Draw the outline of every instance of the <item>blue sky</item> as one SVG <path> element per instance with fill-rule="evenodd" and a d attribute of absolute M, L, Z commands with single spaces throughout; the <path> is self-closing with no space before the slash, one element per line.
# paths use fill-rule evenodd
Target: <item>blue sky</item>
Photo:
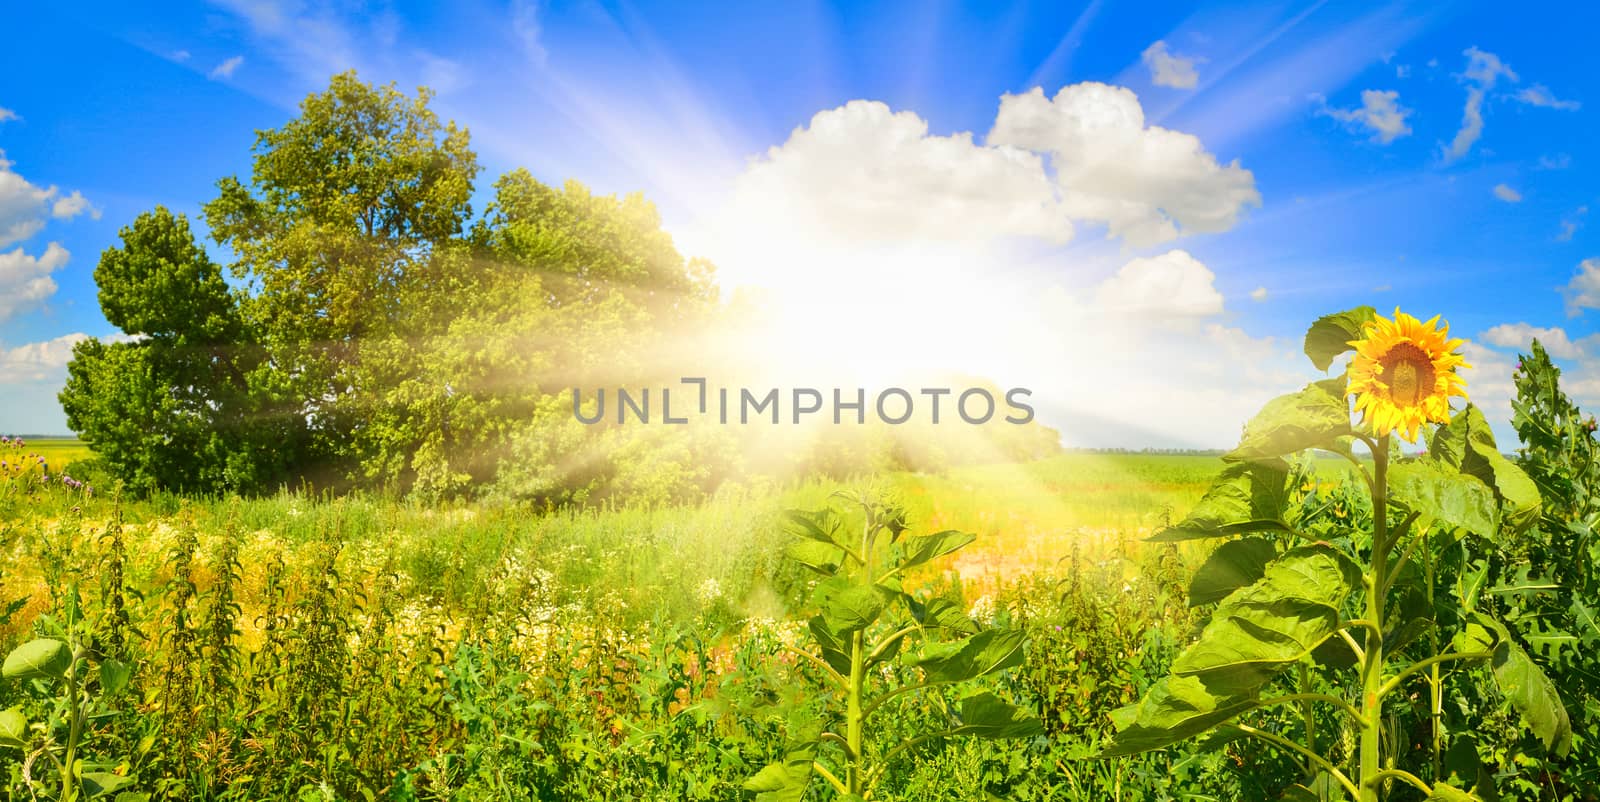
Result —
<path fill-rule="evenodd" d="M 0 83 L 0 431 L 59 432 L 67 428 L 55 399 L 72 339 L 116 334 L 99 313 L 91 270 L 120 227 L 157 203 L 194 215 L 223 175 L 247 175 L 254 130 L 283 124 L 301 98 L 347 67 L 374 81 L 435 87 L 437 110 L 469 128 L 484 168 L 479 188 L 518 165 L 551 183 L 576 178 L 603 192 L 645 191 L 683 247 L 717 258 L 727 286 L 764 285 L 797 299 L 799 267 L 762 255 L 759 246 L 795 252 L 780 234 L 797 207 L 817 218 L 802 232 L 816 262 L 865 247 L 837 221 L 860 217 L 863 194 L 878 200 L 874 231 L 896 232 L 898 254 L 960 254 L 926 272 L 919 309 L 968 300 L 979 283 L 994 294 L 968 327 L 1005 331 L 980 349 L 992 354 L 1007 337 L 1034 344 L 993 371 L 1046 389 L 1049 416 L 1079 445 L 1223 445 L 1251 408 L 1311 376 L 1294 352 L 1312 317 L 1359 303 L 1446 316 L 1480 368 L 1473 382 L 1491 418 L 1505 418 L 1510 365 L 1530 329 L 1552 329 L 1576 395 L 1600 404 L 1600 291 L 1600 77 L 1600 55 L 1591 42 L 1600 13 L 1574 4 L 1264 4 L 1058 3 L 773 4 L 599 3 L 311 4 L 229 2 L 84 5 L 56 11 L 35 3 L 8 10 Z M 1122 141 L 1068 128 L 1133 108 L 1144 117 Z M 1154 396 L 1192 410 L 1158 426 L 1137 399 Z M 952 244 L 928 231 L 950 228 L 925 209 L 944 209 L 973 227 Z M 1137 365 L 1165 359 L 1193 365 L 1162 384 Z M 1009 185 L 985 172 L 1020 153 L 1029 161 Z M 1034 207 L 1040 167 L 1054 194 L 1024 222 L 1006 210 Z M 1095 154 L 1143 154 L 1123 170 L 1085 162 Z M 1096 331 L 1129 332 L 1120 351 L 1092 342 Z M 825 285 L 842 277 L 819 266 L 807 279 Z M 1094 83 L 1121 90 L 1056 93 Z M 1019 311 L 1017 297 L 1054 304 Z"/>

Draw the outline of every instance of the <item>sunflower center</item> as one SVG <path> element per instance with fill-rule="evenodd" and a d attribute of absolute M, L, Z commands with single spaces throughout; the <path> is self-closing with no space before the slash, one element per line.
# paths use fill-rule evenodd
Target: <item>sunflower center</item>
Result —
<path fill-rule="evenodd" d="M 1419 406 L 1424 398 L 1433 392 L 1436 378 L 1432 358 L 1424 351 L 1412 343 L 1400 343 L 1391 348 L 1380 360 L 1392 402 L 1398 405 L 1412 407 Z"/>

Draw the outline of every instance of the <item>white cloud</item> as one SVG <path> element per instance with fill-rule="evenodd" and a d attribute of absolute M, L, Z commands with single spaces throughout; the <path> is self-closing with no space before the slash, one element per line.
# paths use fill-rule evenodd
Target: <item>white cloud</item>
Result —
<path fill-rule="evenodd" d="M 1404 79 L 1409 77 L 1411 73 L 1411 66 L 1402 64 L 1396 66 L 1396 77 L 1400 79 Z"/>
<path fill-rule="evenodd" d="M 244 63 L 245 59 L 243 55 L 236 55 L 225 60 L 218 64 L 208 73 L 208 77 L 213 80 L 222 80 L 231 79 L 240 66 Z"/>
<path fill-rule="evenodd" d="M 1484 124 L 1483 103 L 1488 91 L 1493 89 L 1500 77 L 1504 77 L 1514 82 L 1519 79 L 1513 70 L 1494 54 L 1470 46 L 1464 53 L 1468 58 L 1467 70 L 1459 77 L 1468 85 L 1467 101 L 1464 108 L 1461 127 L 1444 153 L 1445 162 L 1450 162 L 1465 156 L 1481 136 Z"/>
<path fill-rule="evenodd" d="M 1267 288 L 1263 286 L 1259 286 L 1251 292 L 1249 296 L 1253 301 L 1262 302 L 1266 300 L 1269 296 Z"/>
<path fill-rule="evenodd" d="M 101 214 L 99 209 L 92 207 L 88 200 L 78 190 L 74 190 L 69 196 L 58 197 L 51 206 L 51 216 L 59 220 L 69 220 L 83 213 L 87 212 L 93 219 L 100 220 Z"/>
<path fill-rule="evenodd" d="M 1504 183 L 1500 183 L 1493 188 L 1492 192 L 1495 197 L 1500 200 L 1509 203 L 1517 203 L 1523 200 L 1521 193 Z"/>
<path fill-rule="evenodd" d="M 1154 85 L 1182 89 L 1194 89 L 1198 83 L 1198 74 L 1194 65 L 1202 59 L 1182 56 L 1171 52 L 1164 41 L 1158 40 L 1142 52 L 1142 62 L 1149 69 Z"/>
<path fill-rule="evenodd" d="M 1124 315 L 1134 315 L 1151 320 L 1202 317 L 1220 315 L 1223 310 L 1223 297 L 1214 286 L 1215 274 L 1185 250 L 1174 250 L 1154 257 L 1135 259 L 1122 266 L 1114 275 L 1099 286 L 1096 301 L 1104 311 Z"/>
<path fill-rule="evenodd" d="M 1563 291 L 1566 297 L 1568 314 L 1574 316 L 1581 314 L 1583 309 L 1600 308 L 1600 256 L 1583 260 L 1580 264 L 1577 271 Z"/>
<path fill-rule="evenodd" d="M 1571 165 L 1571 158 L 1569 154 L 1563 153 L 1552 155 L 1542 155 L 1539 160 L 1538 164 L 1538 168 L 1542 170 L 1558 170 L 1565 169 Z"/>
<path fill-rule="evenodd" d="M 524 51 L 532 61 L 542 66 L 547 62 L 548 54 L 543 42 L 540 4 L 535 0 L 514 0 L 512 6 L 512 30 L 522 44 Z"/>
<path fill-rule="evenodd" d="M 1480 409 L 1491 424 L 1499 433 L 1504 433 L 1512 414 L 1511 402 L 1516 393 L 1513 377 L 1516 366 L 1512 357 L 1474 341 L 1469 341 L 1460 349 L 1470 367 L 1461 370 L 1472 403 Z M 1509 449 L 1514 442 L 1514 434 L 1502 435 L 1501 447 Z"/>
<path fill-rule="evenodd" d="M 1588 214 L 1588 205 L 1581 205 L 1572 214 L 1562 219 L 1560 223 L 1560 231 L 1556 237 L 1557 242 L 1568 242 L 1572 240 L 1577 230 L 1583 226 L 1582 218 Z"/>
<path fill-rule="evenodd" d="M 1362 107 L 1354 109 L 1342 109 L 1330 107 L 1324 103 L 1320 113 L 1350 125 L 1372 130 L 1372 140 L 1381 144 L 1388 144 L 1399 138 L 1410 134 L 1412 130 L 1406 120 L 1414 111 L 1398 104 L 1398 91 L 1365 90 L 1361 93 Z"/>
<path fill-rule="evenodd" d="M 98 220 L 100 214 L 78 190 L 68 196 L 62 196 L 57 186 L 39 187 L 11 169 L 15 164 L 7 159 L 4 151 L 0 149 L 0 247 L 27 240 L 44 229 L 50 217 L 60 220 L 70 219 L 86 211 Z"/>
<path fill-rule="evenodd" d="M 1537 339 L 1553 357 L 1563 359 L 1576 359 L 1583 355 L 1583 350 L 1579 344 L 1570 339 L 1565 330 L 1559 327 L 1536 327 L 1524 322 L 1498 325 L 1482 333 L 1481 338 L 1487 344 L 1499 347 L 1528 351 L 1533 340 Z"/>
<path fill-rule="evenodd" d="M 1234 225 L 1244 209 L 1261 204 L 1252 173 L 1235 162 L 1223 165 L 1192 135 L 1156 126 L 1146 127 L 1143 111 L 1135 94 L 1128 89 L 1092 82 L 1066 86 L 1051 100 L 1038 87 L 1024 94 L 1003 96 L 995 124 L 987 139 L 990 146 L 1008 146 L 1049 154 L 1064 208 L 1072 218 L 1106 223 L 1109 235 L 1139 248 L 1168 241 L 1184 233 L 1225 231 Z"/>
<path fill-rule="evenodd" d="M 0 384 L 28 382 L 61 381 L 63 374 L 63 369 L 70 360 L 75 344 L 91 338 L 82 333 L 71 333 L 50 340 L 26 344 L 7 350 L 0 350 Z"/>
<path fill-rule="evenodd" d="M 193 55 L 187 50 L 180 49 L 172 52 L 169 55 L 170 59 L 177 62 L 187 62 Z"/>
<path fill-rule="evenodd" d="M 51 242 L 42 256 L 34 257 L 19 247 L 5 253 L 0 253 L 0 323 L 23 311 L 29 309 L 53 295 L 58 288 L 50 274 L 66 265 L 70 253 L 58 243 Z"/>
<path fill-rule="evenodd" d="M 1060 204 L 1039 155 L 1008 147 L 986 147 L 974 143 L 970 133 L 930 137 L 927 122 L 910 111 L 893 112 L 884 103 L 859 100 L 815 115 L 808 126 L 796 129 L 784 144 L 770 149 L 735 181 L 733 208 L 742 216 L 785 221 L 812 236 L 832 241 L 903 241 L 984 239 L 999 236 L 1025 236 L 1063 243 L 1073 235 L 1073 225 Z"/>
<path fill-rule="evenodd" d="M 1539 107 L 1573 111 L 1581 109 L 1581 102 L 1557 99 L 1548 88 L 1541 84 L 1535 84 L 1523 89 L 1514 96 L 1517 101 L 1529 105 Z"/>
<path fill-rule="evenodd" d="M 20 119 L 16 112 L 8 108 L 0 107 L 0 123 Z"/>

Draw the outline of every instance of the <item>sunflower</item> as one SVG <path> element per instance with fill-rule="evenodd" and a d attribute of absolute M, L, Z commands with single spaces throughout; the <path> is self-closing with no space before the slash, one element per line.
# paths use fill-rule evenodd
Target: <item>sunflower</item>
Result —
<path fill-rule="evenodd" d="M 1450 396 L 1466 397 L 1465 382 L 1455 369 L 1469 366 L 1456 351 L 1465 341 L 1461 339 L 1448 339 L 1448 326 L 1440 327 L 1438 315 L 1425 323 L 1396 309 L 1393 321 L 1378 315 L 1363 326 L 1361 339 L 1349 342 L 1357 350 L 1349 371 L 1348 394 L 1355 397 L 1355 408 L 1376 434 L 1398 431 L 1409 442 L 1415 442 L 1418 429 L 1426 423 L 1448 423 Z"/>

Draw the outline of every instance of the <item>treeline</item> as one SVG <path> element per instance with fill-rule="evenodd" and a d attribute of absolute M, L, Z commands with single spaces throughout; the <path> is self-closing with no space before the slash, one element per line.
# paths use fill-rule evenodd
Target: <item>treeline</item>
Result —
<path fill-rule="evenodd" d="M 519 168 L 497 178 L 481 214 L 471 204 L 481 169 L 465 129 L 437 117 L 425 88 L 412 97 L 344 73 L 302 103 L 299 114 L 280 128 L 258 132 L 250 176 L 223 178 L 202 213 L 210 237 L 233 261 L 219 265 L 197 241 L 189 220 L 160 206 L 136 218 L 94 270 L 103 313 L 129 337 L 78 345 L 61 398 L 70 427 L 96 452 L 98 468 L 132 492 L 249 493 L 303 484 L 336 491 L 369 488 L 439 497 L 486 493 L 550 503 L 620 500 L 653 503 L 693 498 L 750 469 L 753 437 L 706 425 L 665 432 L 656 427 L 582 426 L 572 418 L 570 388 L 653 383 L 702 372 L 687 344 L 727 323 L 710 263 L 680 255 L 652 203 L 640 195 L 601 196 L 572 181 L 557 189 Z M 787 469 L 821 466 L 834 473 L 881 467 L 896 445 L 865 431 L 823 438 Z M 1025 442 L 973 450 L 1027 456 L 1055 448 L 1055 433 L 1033 425 Z"/>

